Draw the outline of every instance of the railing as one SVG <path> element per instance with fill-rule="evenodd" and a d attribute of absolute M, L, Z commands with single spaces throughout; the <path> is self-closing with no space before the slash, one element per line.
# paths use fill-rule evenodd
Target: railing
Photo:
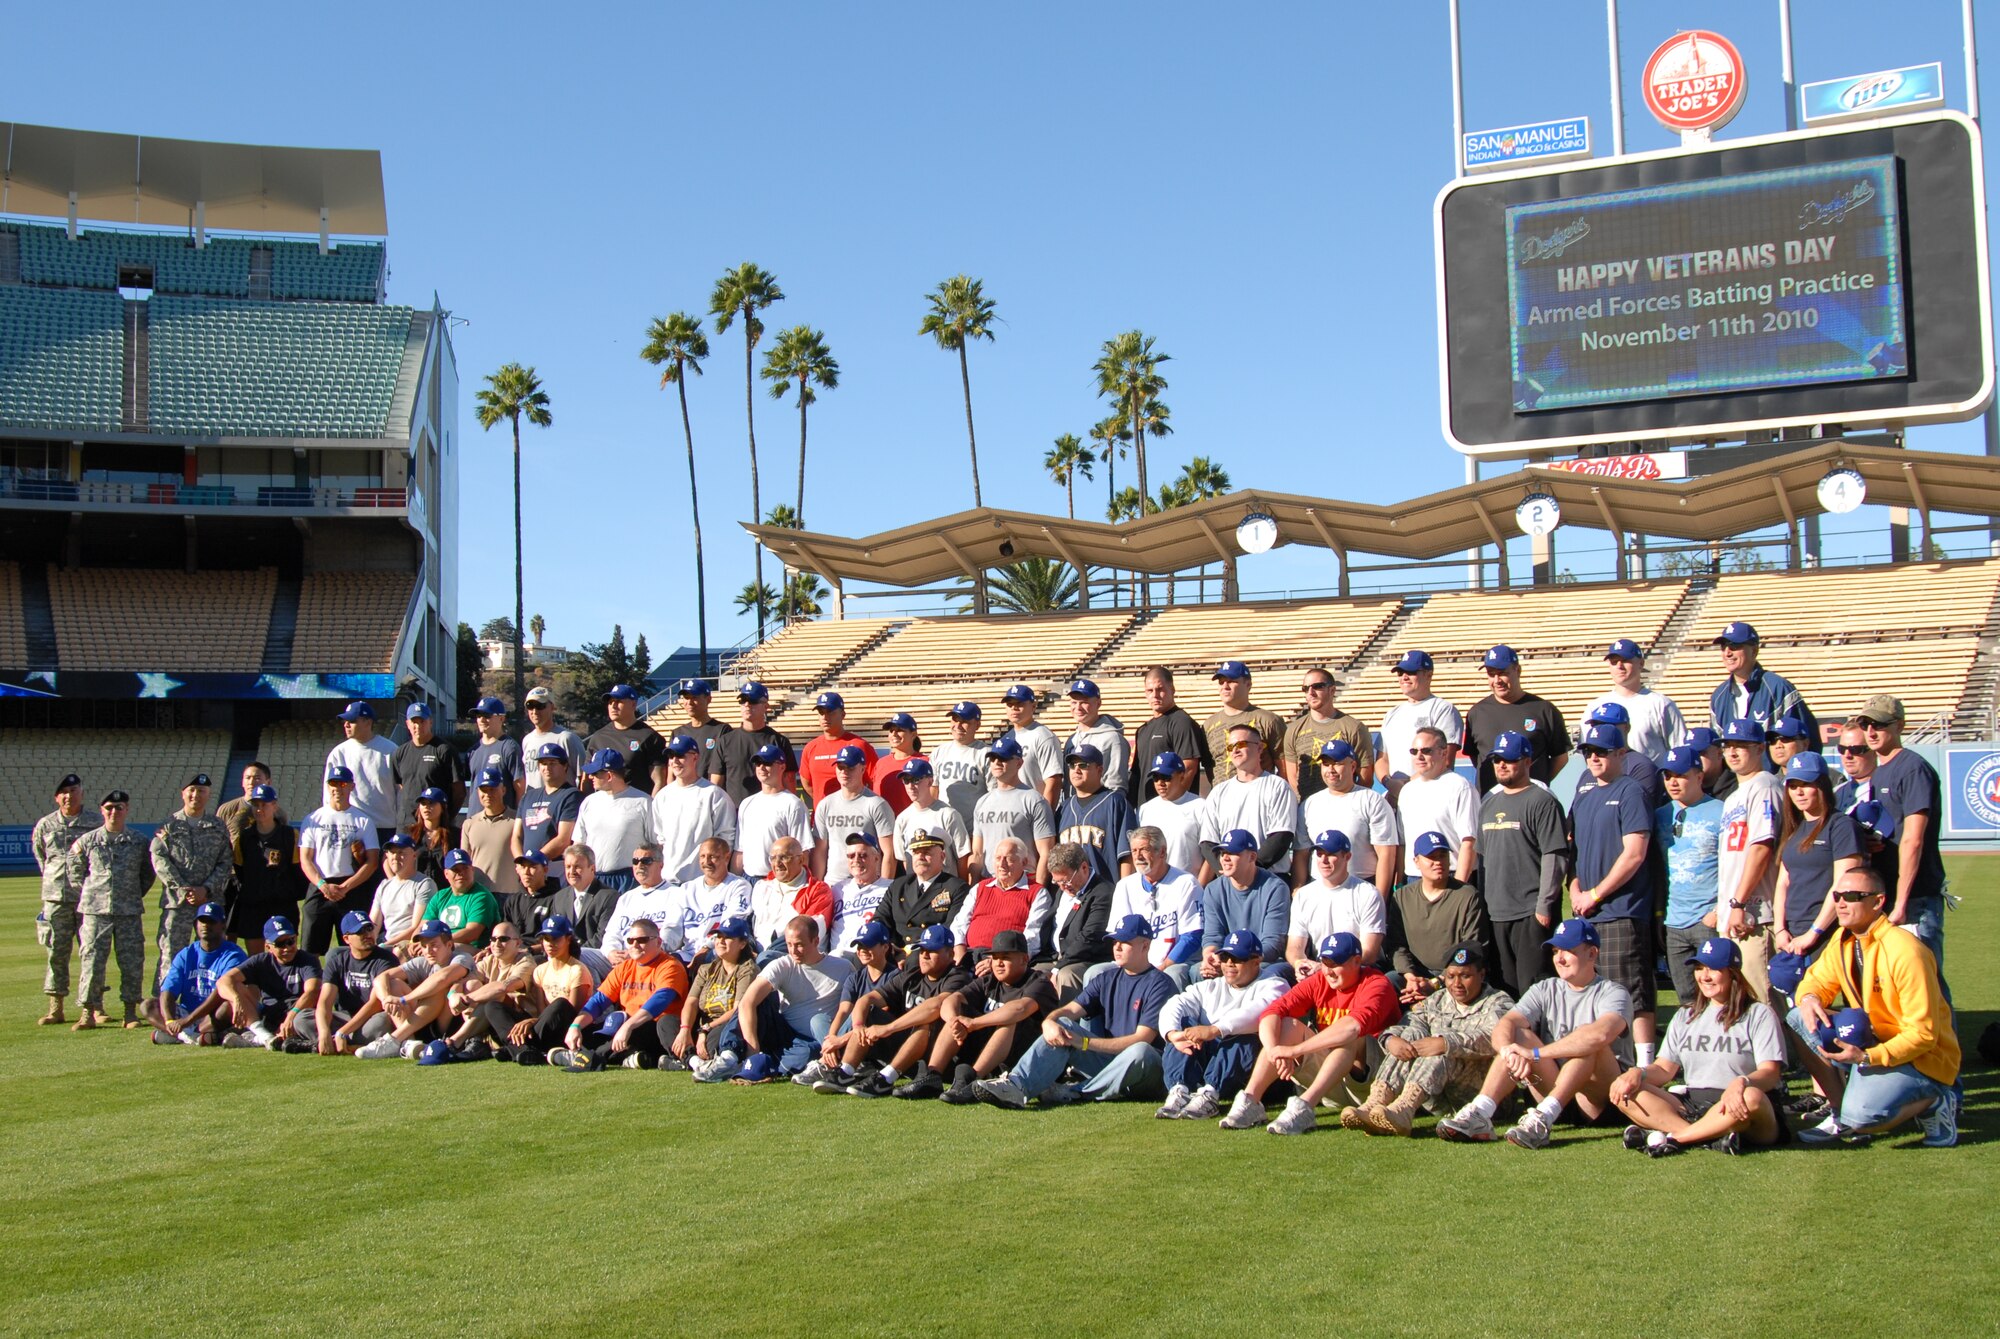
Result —
<path fill-rule="evenodd" d="M 234 485 L 160 482 L 141 484 L 45 479 L 0 479 L 0 500 L 39 502 L 159 506 L 179 509 L 191 507 L 279 508 L 297 510 L 330 510 L 344 508 L 404 510 L 408 505 L 408 490 L 398 487 L 365 486 L 347 490 L 325 487 L 258 486 L 253 497 L 241 496 Z"/>

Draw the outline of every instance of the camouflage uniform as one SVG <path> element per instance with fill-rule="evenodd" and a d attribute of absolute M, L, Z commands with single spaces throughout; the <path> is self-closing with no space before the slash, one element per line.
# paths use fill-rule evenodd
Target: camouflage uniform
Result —
<path fill-rule="evenodd" d="M 41 818 L 33 828 L 31 846 L 42 876 L 42 914 L 44 918 L 48 959 L 43 993 L 59 999 L 68 995 L 71 957 L 75 950 L 79 926 L 77 886 L 69 878 L 68 851 L 78 838 L 102 825 L 101 815 L 87 809 L 68 819 L 56 810 Z"/>
<path fill-rule="evenodd" d="M 157 828 L 150 847 L 151 859 L 162 883 L 161 910 L 153 994 L 158 995 L 162 974 L 173 959 L 194 937 L 196 910 L 204 900 L 223 900 L 234 873 L 234 851 L 228 827 L 214 816 L 189 817 L 183 809 Z M 189 895 L 186 890 L 198 887 L 207 890 L 201 896 Z"/>
<path fill-rule="evenodd" d="M 129 829 L 115 833 L 100 827 L 77 840 L 68 857 L 71 882 L 78 888 L 83 945 L 78 996 L 79 1005 L 99 1012 L 106 985 L 106 953 L 115 952 L 120 974 L 121 1000 L 129 1006 L 141 1002 L 144 963 L 143 918 L 145 895 L 156 877 L 146 837 Z"/>
<path fill-rule="evenodd" d="M 1424 1106 L 1434 1111 L 1452 1111 L 1477 1094 L 1486 1076 L 1494 1053 L 1491 1035 L 1514 1001 L 1506 991 L 1490 986 L 1471 1005 L 1461 1005 L 1444 989 L 1436 990 L 1397 1024 L 1385 1029 L 1381 1038 L 1398 1037 L 1412 1043 L 1431 1037 L 1445 1038 L 1449 1050 L 1442 1056 L 1420 1056 L 1406 1062 L 1384 1054 L 1375 1081 L 1398 1091 L 1411 1084 L 1424 1094 Z"/>

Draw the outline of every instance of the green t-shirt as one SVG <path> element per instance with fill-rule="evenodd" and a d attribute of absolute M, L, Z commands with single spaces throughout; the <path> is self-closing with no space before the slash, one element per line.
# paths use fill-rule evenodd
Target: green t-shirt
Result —
<path fill-rule="evenodd" d="M 492 929 L 502 918 L 500 906 L 494 895 L 482 885 L 475 884 L 471 891 L 463 894 L 456 893 L 447 887 L 434 894 L 425 905 L 423 920 L 440 919 L 455 932 L 475 923 L 481 927 L 481 934 L 472 946 L 479 949 L 486 946 Z"/>

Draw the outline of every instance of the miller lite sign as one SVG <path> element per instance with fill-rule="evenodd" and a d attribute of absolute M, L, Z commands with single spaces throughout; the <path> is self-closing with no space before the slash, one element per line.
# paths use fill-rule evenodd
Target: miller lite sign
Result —
<path fill-rule="evenodd" d="M 1669 129 L 1684 133 L 1707 133 L 1733 119 L 1744 101 L 1746 81 L 1742 55 L 1728 39 L 1706 29 L 1678 33 L 1656 48 L 1645 64 L 1642 82 L 1645 103 L 1656 119 Z"/>

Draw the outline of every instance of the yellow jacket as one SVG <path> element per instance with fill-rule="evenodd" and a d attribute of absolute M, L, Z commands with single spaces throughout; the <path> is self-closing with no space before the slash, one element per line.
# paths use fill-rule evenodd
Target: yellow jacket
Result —
<path fill-rule="evenodd" d="M 1880 917 L 1858 936 L 1841 929 L 1811 965 L 1801 983 L 1798 996 L 1813 995 L 1830 1010 L 1837 998 L 1866 1009 L 1879 1044 L 1865 1049 L 1868 1064 L 1882 1068 L 1909 1064 L 1928 1077 L 1948 1085 L 1957 1079 L 1961 1057 L 1950 1004 L 1945 1000 L 1932 954 L 1912 933 Z M 1852 945 L 1858 938 L 1862 951 L 1862 981 L 1852 980 Z"/>

